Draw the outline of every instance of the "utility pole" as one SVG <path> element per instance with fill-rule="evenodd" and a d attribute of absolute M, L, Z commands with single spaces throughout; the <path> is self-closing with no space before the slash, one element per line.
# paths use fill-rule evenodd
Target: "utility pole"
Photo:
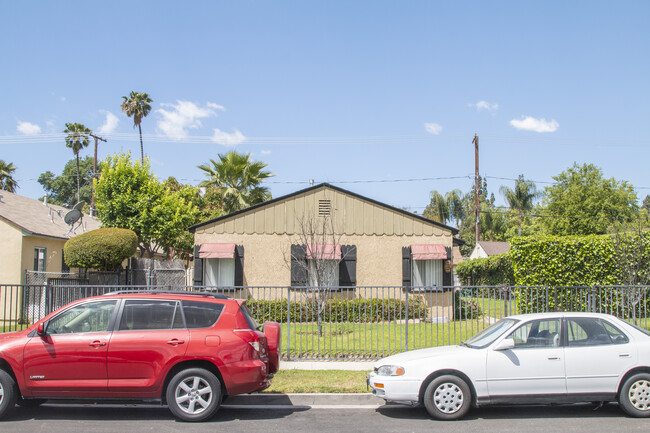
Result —
<path fill-rule="evenodd" d="M 94 152 L 93 173 L 92 178 L 94 179 L 97 173 L 97 160 L 98 140 L 105 142 L 107 142 L 107 140 L 91 133 L 90 136 L 94 138 Z M 94 185 L 93 181 L 91 188 L 91 217 L 94 210 L 95 204 Z"/>
<path fill-rule="evenodd" d="M 477 246 L 479 239 L 479 190 L 480 186 L 479 175 L 479 138 L 476 133 L 472 141 L 475 146 L 475 242 Z"/>

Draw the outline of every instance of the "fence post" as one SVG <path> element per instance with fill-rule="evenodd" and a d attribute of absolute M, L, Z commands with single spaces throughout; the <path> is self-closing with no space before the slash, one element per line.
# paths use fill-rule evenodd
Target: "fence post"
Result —
<path fill-rule="evenodd" d="M 409 291 L 407 288 L 406 295 L 406 310 L 405 331 L 405 345 L 406 349 L 404 350 L 408 351 L 409 349 L 409 341 L 408 337 L 409 329 Z"/>
<path fill-rule="evenodd" d="M 290 326 L 291 314 L 290 299 L 291 289 L 289 286 L 287 289 L 288 296 L 287 294 L 287 329 L 286 350 L 287 361 L 290 361 Z"/>

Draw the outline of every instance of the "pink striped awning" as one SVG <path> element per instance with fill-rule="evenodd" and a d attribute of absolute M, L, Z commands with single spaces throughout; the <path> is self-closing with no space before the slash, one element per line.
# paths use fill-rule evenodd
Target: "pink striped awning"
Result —
<path fill-rule="evenodd" d="M 199 251 L 199 258 L 233 258 L 235 249 L 235 243 L 205 243 L 201 245 Z"/>
<path fill-rule="evenodd" d="M 443 260 L 447 259 L 447 252 L 445 246 L 440 244 L 415 244 L 411 246 L 411 254 L 413 260 Z"/>
<path fill-rule="evenodd" d="M 340 260 L 342 257 L 340 244 L 307 244 L 306 249 L 306 258 L 309 259 L 332 260 Z"/>

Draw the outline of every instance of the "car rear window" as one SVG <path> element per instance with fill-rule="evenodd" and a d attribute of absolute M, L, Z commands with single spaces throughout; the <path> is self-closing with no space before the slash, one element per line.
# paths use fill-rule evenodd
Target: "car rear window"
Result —
<path fill-rule="evenodd" d="M 193 329 L 200 328 L 205 328 L 213 326 L 217 321 L 224 307 L 224 305 L 220 303 L 215 303 L 192 301 L 183 301 L 182 304 L 187 328 Z"/>
<path fill-rule="evenodd" d="M 250 329 L 256 330 L 260 330 L 260 326 L 257 322 L 253 317 L 250 311 L 246 305 L 242 303 L 241 308 L 240 308 L 250 327 Z"/>

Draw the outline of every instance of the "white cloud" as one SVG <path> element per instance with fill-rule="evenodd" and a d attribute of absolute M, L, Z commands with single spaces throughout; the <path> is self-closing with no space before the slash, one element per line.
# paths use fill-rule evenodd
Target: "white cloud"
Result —
<path fill-rule="evenodd" d="M 112 113 L 108 111 L 101 111 L 106 114 L 106 119 L 103 125 L 99 127 L 100 128 L 96 131 L 100 134 L 109 134 L 113 132 L 116 128 L 119 122 L 119 118 Z"/>
<path fill-rule="evenodd" d="M 496 111 L 499 107 L 498 103 L 491 103 L 487 101 L 483 100 L 479 101 L 474 104 L 470 104 L 468 105 L 475 108 L 479 111 L 486 110 L 492 112 Z"/>
<path fill-rule="evenodd" d="M 214 103 L 208 102 L 205 107 L 201 107 L 193 102 L 177 100 L 176 104 L 168 103 L 161 104 L 162 107 L 168 107 L 171 109 L 166 109 L 162 108 L 156 111 L 163 117 L 157 124 L 158 128 L 167 136 L 171 138 L 185 138 L 188 134 L 188 129 L 193 128 L 198 128 L 202 126 L 201 119 L 217 115 L 216 110 L 224 111 L 224 107 Z"/>
<path fill-rule="evenodd" d="M 235 129 L 235 132 L 229 133 L 222 131 L 218 129 L 214 129 L 212 140 L 219 144 L 230 147 L 233 147 L 241 143 L 247 139 L 240 131 Z"/>
<path fill-rule="evenodd" d="M 29 122 L 19 121 L 16 128 L 18 132 L 24 135 L 36 135 L 40 133 L 42 128 L 38 125 Z"/>
<path fill-rule="evenodd" d="M 439 135 L 441 132 L 443 128 L 442 126 L 436 123 L 425 123 L 425 127 L 426 131 L 434 135 Z"/>
<path fill-rule="evenodd" d="M 261 150 L 260 154 L 261 153 L 263 155 L 269 155 L 273 152 L 270 150 Z"/>
<path fill-rule="evenodd" d="M 522 119 L 514 119 L 510 121 L 510 125 L 519 130 L 531 131 L 540 133 L 545 132 L 555 132 L 559 127 L 559 123 L 555 120 L 547 121 L 545 118 L 537 119 L 530 116 L 522 116 Z"/>

